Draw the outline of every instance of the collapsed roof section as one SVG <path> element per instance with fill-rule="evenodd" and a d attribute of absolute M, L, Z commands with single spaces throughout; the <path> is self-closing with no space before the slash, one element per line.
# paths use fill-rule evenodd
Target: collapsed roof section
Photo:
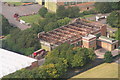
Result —
<path fill-rule="evenodd" d="M 78 18 L 76 19 L 72 22 L 69 24 L 53 30 L 48 32 L 43 32 L 38 34 L 39 39 L 43 41 L 49 42 L 50 44 L 54 44 L 58 45 L 66 42 L 72 43 L 70 44 L 77 42 L 81 40 L 83 36 L 85 36 L 89 34 L 93 34 L 99 31 L 100 31 L 101 26 L 104 26 L 102 25 L 97 25 L 91 22 L 85 21 L 84 19 L 80 19 Z"/>

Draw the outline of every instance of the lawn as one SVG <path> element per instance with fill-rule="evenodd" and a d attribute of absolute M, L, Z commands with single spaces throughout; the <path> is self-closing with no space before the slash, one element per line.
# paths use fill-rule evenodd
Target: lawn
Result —
<path fill-rule="evenodd" d="M 118 77 L 118 64 L 116 63 L 107 64 L 109 63 L 104 63 L 102 64 L 97 66 L 89 70 L 79 74 L 71 78 L 119 78 Z M 86 79 L 86 80 L 87 80 L 88 79 Z"/>
<path fill-rule="evenodd" d="M 22 4 L 22 2 L 6 2 L 9 4 L 13 4 L 17 6 L 23 5 Z"/>
<path fill-rule="evenodd" d="M 96 16 L 92 14 L 88 15 L 82 16 L 86 18 Z"/>
<path fill-rule="evenodd" d="M 19 18 L 21 19 L 28 23 L 33 24 L 33 23 L 38 24 L 39 20 L 43 18 L 38 14 L 34 15 L 28 16 L 23 16 Z"/>

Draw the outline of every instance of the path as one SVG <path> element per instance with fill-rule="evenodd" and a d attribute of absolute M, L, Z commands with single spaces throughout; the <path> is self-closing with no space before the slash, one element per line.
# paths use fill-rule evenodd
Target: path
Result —
<path fill-rule="evenodd" d="M 13 26 L 17 26 L 18 27 L 22 30 L 32 27 L 30 26 L 26 26 L 28 25 L 21 24 L 17 21 L 16 21 L 13 16 L 16 12 L 17 13 L 21 16 L 24 15 L 32 14 L 33 12 L 37 13 L 38 11 L 42 6 L 41 6 L 38 4 L 29 5 L 25 6 L 15 6 L 17 7 L 8 6 L 2 3 L 2 13 L 0 14 L 2 14 L 8 19 L 9 23 L 13 25 Z M 1 1 L 0 3 L 1 5 Z"/>

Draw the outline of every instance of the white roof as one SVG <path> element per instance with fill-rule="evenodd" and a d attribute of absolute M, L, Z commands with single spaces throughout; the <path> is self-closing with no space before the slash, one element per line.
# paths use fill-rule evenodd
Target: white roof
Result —
<path fill-rule="evenodd" d="M 89 35 L 82 37 L 86 39 L 91 39 L 97 37 L 91 34 L 87 34 Z"/>
<path fill-rule="evenodd" d="M 17 71 L 18 70 L 23 69 L 21 68 L 25 68 L 31 65 L 33 61 L 34 62 L 38 60 L 30 58 L 29 57 L 18 54 L 14 52 L 13 52 L 3 49 L 0 48 L 0 78 L 2 78 L 4 76 Z"/>

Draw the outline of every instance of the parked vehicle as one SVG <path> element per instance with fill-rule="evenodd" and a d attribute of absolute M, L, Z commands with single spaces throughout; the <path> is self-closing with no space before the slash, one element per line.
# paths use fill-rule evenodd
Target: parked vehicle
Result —
<path fill-rule="evenodd" d="M 33 53 L 33 54 L 35 58 L 38 54 L 42 55 L 46 52 L 45 51 L 44 49 L 39 49 L 41 50 L 38 50 Z"/>

